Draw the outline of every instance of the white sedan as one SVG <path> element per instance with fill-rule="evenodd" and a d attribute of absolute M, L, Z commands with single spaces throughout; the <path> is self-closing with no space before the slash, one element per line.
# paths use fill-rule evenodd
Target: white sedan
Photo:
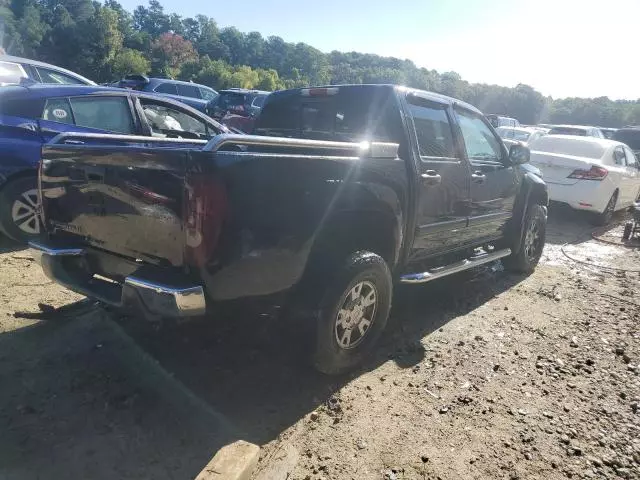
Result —
<path fill-rule="evenodd" d="M 595 213 L 595 221 L 599 224 L 607 224 L 614 212 L 631 206 L 636 200 L 640 191 L 640 174 L 638 162 L 633 152 L 625 144 L 615 141 L 591 137 L 582 137 L 566 135 L 546 135 L 529 144 L 531 151 L 531 163 L 540 169 L 548 186 L 549 198 L 553 201 L 565 203 L 578 210 L 583 210 Z"/>
<path fill-rule="evenodd" d="M 545 132 L 541 129 L 529 127 L 503 127 L 505 126 L 496 128 L 496 131 L 499 135 L 508 145 L 513 144 L 510 142 L 521 142 L 527 145 L 533 142 L 545 134 Z"/>

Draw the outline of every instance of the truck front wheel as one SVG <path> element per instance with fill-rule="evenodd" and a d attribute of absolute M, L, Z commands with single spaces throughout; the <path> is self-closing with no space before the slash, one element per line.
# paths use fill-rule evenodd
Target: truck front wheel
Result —
<path fill-rule="evenodd" d="M 539 261 L 545 244 L 546 236 L 546 217 L 543 207 L 537 204 L 531 204 L 527 209 L 524 221 L 524 231 L 517 250 L 509 256 L 503 259 L 503 263 L 506 269 L 514 272 L 529 274 L 533 272 Z"/>
<path fill-rule="evenodd" d="M 324 291 L 318 312 L 316 341 L 313 356 L 313 363 L 318 370 L 327 374 L 336 374 L 344 372 L 360 364 L 375 344 L 386 325 L 391 305 L 392 289 L 392 279 L 388 266 L 382 257 L 371 252 L 361 251 L 349 256 Z"/>

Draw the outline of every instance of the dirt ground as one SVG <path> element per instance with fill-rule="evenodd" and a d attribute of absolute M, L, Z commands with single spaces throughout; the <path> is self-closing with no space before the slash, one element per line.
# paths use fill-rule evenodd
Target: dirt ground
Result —
<path fill-rule="evenodd" d="M 158 328 L 107 311 L 47 281 L 28 252 L 0 243 L 0 479 L 53 478 L 193 478 L 221 444 L 239 437 L 263 446 L 260 469 L 268 467 L 285 451 L 299 451 L 299 457 L 288 478 L 309 479 L 640 478 L 640 250 L 620 243 L 621 226 L 595 232 L 581 217 L 562 211 L 551 214 L 544 258 L 533 276 L 525 277 L 504 273 L 499 263 L 426 285 L 396 288 L 389 331 L 375 357 L 357 373 L 332 379 L 312 372 L 304 363 L 304 345 L 290 328 L 270 316 L 254 312 L 232 313 L 208 322 Z"/>

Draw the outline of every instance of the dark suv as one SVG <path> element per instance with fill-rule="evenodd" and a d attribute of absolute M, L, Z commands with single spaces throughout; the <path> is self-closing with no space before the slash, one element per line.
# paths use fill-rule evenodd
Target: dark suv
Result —
<path fill-rule="evenodd" d="M 218 92 L 209 87 L 195 83 L 187 82 L 164 78 L 150 78 L 143 75 L 128 75 L 111 86 L 149 92 L 169 97 L 182 102 L 200 111 L 204 112 L 208 103 L 218 95 Z"/>
<path fill-rule="evenodd" d="M 617 130 L 614 134 L 612 139 L 624 143 L 631 148 L 631 149 L 640 159 L 640 127 L 626 127 Z"/>

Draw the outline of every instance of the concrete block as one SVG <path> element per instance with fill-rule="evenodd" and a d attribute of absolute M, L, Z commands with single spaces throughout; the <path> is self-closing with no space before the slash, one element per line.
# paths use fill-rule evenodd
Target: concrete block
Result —
<path fill-rule="evenodd" d="M 195 480 L 249 480 L 258 462 L 260 450 L 260 446 L 241 440 L 221 448 L 197 476 Z"/>
<path fill-rule="evenodd" d="M 254 480 L 285 480 L 289 479 L 299 460 L 299 453 L 297 449 L 291 445 L 285 444 L 274 453 L 271 458 L 265 459 L 261 463 L 261 467 L 254 477 Z"/>

